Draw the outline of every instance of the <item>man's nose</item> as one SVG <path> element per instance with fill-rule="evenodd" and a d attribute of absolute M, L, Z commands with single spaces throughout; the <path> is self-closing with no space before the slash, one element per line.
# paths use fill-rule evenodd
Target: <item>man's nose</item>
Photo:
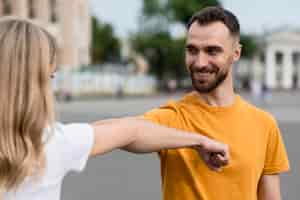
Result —
<path fill-rule="evenodd" d="M 209 58 L 205 53 L 201 52 L 200 51 L 196 59 L 196 66 L 201 67 L 199 68 L 206 67 L 209 65 Z"/>

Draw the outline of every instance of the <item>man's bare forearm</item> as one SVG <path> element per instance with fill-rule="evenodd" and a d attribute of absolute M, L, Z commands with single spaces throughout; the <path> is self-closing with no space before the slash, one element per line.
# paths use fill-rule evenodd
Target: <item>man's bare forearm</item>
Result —
<path fill-rule="evenodd" d="M 280 183 L 280 179 L 279 175 L 275 174 L 276 175 L 263 175 L 260 180 L 258 188 L 258 200 L 281 200 Z"/>
<path fill-rule="evenodd" d="M 139 119 L 135 119 L 133 123 L 140 122 L 142 123 L 137 123 L 137 131 L 134 140 L 124 148 L 125 150 L 136 153 L 146 153 L 158 151 L 164 149 L 168 149 L 184 147 L 191 147 L 196 146 L 200 147 L 204 145 L 207 140 L 205 136 L 200 135 L 182 131 L 162 126 Z"/>
<path fill-rule="evenodd" d="M 134 118 L 122 118 L 118 119 L 112 119 L 94 122 L 93 124 L 95 132 L 95 154 L 99 154 L 107 152 L 112 150 L 116 148 L 121 148 L 128 151 L 136 153 L 146 153 L 158 151 L 164 149 L 169 149 L 173 148 L 198 146 L 201 147 L 205 143 L 207 138 L 203 136 L 182 131 L 171 128 L 164 127 L 145 120 Z"/>
<path fill-rule="evenodd" d="M 91 156 L 103 154 L 119 148 L 136 153 L 146 153 L 158 151 L 164 149 L 168 149 L 184 147 L 194 147 L 198 152 L 209 167 L 213 170 L 218 170 L 223 166 L 228 164 L 229 156 L 228 146 L 219 142 L 210 139 L 202 135 L 183 131 L 158 125 L 141 119 L 133 118 L 122 118 L 120 119 L 115 119 L 96 122 L 92 124 L 94 131 L 95 138 L 92 150 L 90 154 Z"/>

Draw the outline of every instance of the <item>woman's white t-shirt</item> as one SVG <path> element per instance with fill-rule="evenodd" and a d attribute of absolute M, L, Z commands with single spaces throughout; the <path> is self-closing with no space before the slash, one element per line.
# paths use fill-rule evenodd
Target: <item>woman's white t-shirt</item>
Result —
<path fill-rule="evenodd" d="M 28 177 L 20 187 L 14 192 L 9 192 L 4 194 L 4 200 L 59 200 L 61 191 L 62 182 L 65 175 L 70 171 L 82 171 L 86 164 L 94 142 L 94 137 L 93 128 L 88 124 L 72 124 L 64 125 L 57 122 L 51 129 L 51 134 L 48 134 L 50 129 L 46 131 L 49 138 L 45 145 L 46 165 L 43 175 L 38 179 Z"/>

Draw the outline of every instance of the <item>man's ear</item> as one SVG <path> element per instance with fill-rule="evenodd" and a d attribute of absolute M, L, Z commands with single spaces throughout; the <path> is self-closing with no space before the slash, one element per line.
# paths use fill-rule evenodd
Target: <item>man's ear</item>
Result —
<path fill-rule="evenodd" d="M 186 65 L 186 69 L 189 74 L 191 73 L 190 67 Z"/>
<path fill-rule="evenodd" d="M 233 61 L 235 62 L 239 60 L 241 56 L 242 49 L 242 45 L 239 43 L 238 43 L 233 46 L 235 46 L 234 49 Z"/>

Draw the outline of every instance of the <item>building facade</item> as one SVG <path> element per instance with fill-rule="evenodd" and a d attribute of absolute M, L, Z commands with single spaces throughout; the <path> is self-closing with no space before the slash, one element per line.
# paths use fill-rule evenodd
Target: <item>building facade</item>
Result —
<path fill-rule="evenodd" d="M 76 68 L 83 65 L 88 65 L 90 61 L 91 26 L 91 17 L 89 11 L 89 0 L 0 0 L 0 16 L 4 16 L 8 15 L 17 16 L 23 18 L 29 18 L 46 29 L 56 37 L 59 49 L 59 57 L 58 62 L 61 68 Z"/>
<path fill-rule="evenodd" d="M 283 29 L 280 29 L 258 37 L 257 38 L 258 49 L 253 59 L 241 59 L 235 67 L 235 78 L 238 82 L 247 83 L 246 85 L 250 86 L 251 84 L 264 86 L 270 89 L 279 90 L 300 89 L 300 31 L 287 28 Z"/>
<path fill-rule="evenodd" d="M 263 55 L 264 59 L 262 59 L 265 67 L 265 81 L 266 85 L 270 88 L 278 88 L 287 89 L 296 88 L 300 88 L 300 84 L 299 80 L 300 76 L 300 32 L 291 30 L 281 30 L 271 34 L 266 38 L 265 43 L 265 47 L 263 50 Z"/>

